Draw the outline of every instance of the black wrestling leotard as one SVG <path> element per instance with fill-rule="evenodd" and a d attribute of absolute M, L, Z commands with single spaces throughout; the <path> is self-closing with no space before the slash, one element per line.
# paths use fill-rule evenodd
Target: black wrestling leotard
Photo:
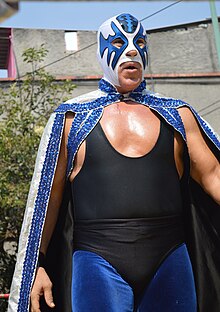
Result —
<path fill-rule="evenodd" d="M 179 178 L 174 161 L 174 130 L 161 119 L 160 133 L 154 148 L 145 156 L 134 158 L 123 156 L 112 147 L 105 135 L 99 122 L 86 140 L 86 153 L 83 167 L 72 183 L 72 188 L 75 220 L 74 237 L 75 250 L 83 250 L 95 252 L 107 260 L 132 287 L 136 296 L 141 293 L 159 265 L 169 252 L 184 241 L 184 237 L 181 219 L 182 203 Z"/>

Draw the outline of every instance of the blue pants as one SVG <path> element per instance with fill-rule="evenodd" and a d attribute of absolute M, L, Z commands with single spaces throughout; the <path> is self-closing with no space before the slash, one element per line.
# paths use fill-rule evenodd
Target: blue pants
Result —
<path fill-rule="evenodd" d="M 100 256 L 92 252 L 82 251 L 75 251 L 73 255 L 72 301 L 72 312 L 134 312 L 134 297 L 132 289 L 129 285 L 107 261 Z M 197 312 L 196 294 L 192 269 L 186 246 L 183 244 L 172 252 L 162 263 L 153 277 L 137 307 L 137 312 Z"/>

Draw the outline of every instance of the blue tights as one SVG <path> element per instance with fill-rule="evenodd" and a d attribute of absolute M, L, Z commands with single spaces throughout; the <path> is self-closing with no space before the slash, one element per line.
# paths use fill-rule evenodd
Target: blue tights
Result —
<path fill-rule="evenodd" d="M 143 296 L 139 302 L 138 307 L 134 310 L 134 297 L 132 289 L 129 285 L 107 261 L 100 256 L 92 252 L 84 251 L 75 251 L 73 255 L 72 301 L 72 312 L 131 312 L 135 311 L 140 312 L 197 312 L 196 294 L 192 269 L 186 246 L 183 244 L 172 252 L 162 263 L 153 277 L 146 289 Z"/>

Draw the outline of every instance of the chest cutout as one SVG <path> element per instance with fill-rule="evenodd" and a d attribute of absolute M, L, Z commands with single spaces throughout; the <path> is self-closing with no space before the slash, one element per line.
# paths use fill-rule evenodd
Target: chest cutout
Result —
<path fill-rule="evenodd" d="M 157 113 L 151 110 L 147 107 L 133 102 L 121 102 L 119 103 L 111 104 L 104 109 L 103 115 L 100 121 L 100 124 L 105 135 L 111 146 L 119 153 L 127 157 L 136 158 L 144 156 L 150 153 L 157 143 L 160 133 L 160 120 L 158 117 Z M 181 136 L 175 131 L 174 136 L 174 156 L 177 169 L 179 176 L 181 177 L 183 173 L 183 164 L 182 160 L 183 144 Z M 81 145 L 76 155 L 74 163 L 74 168 L 70 176 L 70 181 L 72 181 L 82 168 L 85 159 L 86 149 L 86 139 Z"/>
<path fill-rule="evenodd" d="M 100 121 L 101 126 L 104 133 L 109 142 L 114 149 L 119 153 L 125 156 L 134 158 L 143 156 L 149 153 L 155 146 L 159 136 L 160 130 L 160 121 L 156 114 L 147 107 L 130 101 L 131 102 L 122 102 L 113 104 L 105 108 L 103 115 Z"/>

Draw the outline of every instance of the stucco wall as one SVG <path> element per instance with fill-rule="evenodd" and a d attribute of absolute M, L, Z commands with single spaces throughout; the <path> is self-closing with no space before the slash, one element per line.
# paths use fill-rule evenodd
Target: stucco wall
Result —
<path fill-rule="evenodd" d="M 200 73 L 215 72 L 219 71 L 218 65 L 217 54 L 215 46 L 212 25 L 210 21 L 203 21 L 198 23 L 148 31 L 149 57 L 150 61 L 147 73 L 157 74 L 184 73 Z M 31 68 L 23 63 L 21 55 L 26 48 L 33 47 L 39 47 L 43 42 L 49 52 L 41 66 L 57 62 L 47 67 L 48 71 L 55 76 L 76 76 L 80 77 L 102 75 L 102 72 L 96 58 L 96 44 L 84 50 L 89 45 L 96 42 L 96 32 L 92 31 L 77 31 L 78 49 L 82 50 L 70 56 L 71 52 L 66 51 L 65 42 L 65 30 L 18 29 L 13 29 L 14 46 L 20 77 Z M 208 78 L 194 78 L 176 79 L 166 78 L 154 80 L 153 89 L 150 79 L 148 82 L 150 88 L 159 93 L 184 100 L 194 106 L 210 123 L 220 134 L 220 78 Z M 73 91 L 73 97 L 93 90 L 97 88 L 97 81 L 91 79 L 86 81 L 81 80 L 74 81 L 79 87 Z M 61 61 L 55 62 L 63 57 Z"/>
<path fill-rule="evenodd" d="M 217 54 L 215 46 L 212 26 L 210 23 L 206 24 L 203 23 L 199 25 L 179 28 L 171 30 L 163 30 L 150 33 L 149 38 L 150 65 L 153 73 L 174 73 L 207 72 L 218 71 L 218 63 Z"/>
<path fill-rule="evenodd" d="M 207 72 L 218 71 L 218 65 L 217 54 L 215 46 L 212 26 L 211 22 L 203 23 L 196 25 L 190 25 L 182 27 L 154 30 L 150 31 L 148 35 L 149 53 L 149 58 L 150 62 L 148 72 L 157 73 L 176 73 L 199 72 Z M 19 29 L 14 29 L 14 47 L 20 74 L 21 76 L 29 69 L 22 61 L 21 55 L 24 50 L 29 47 L 39 47 L 43 42 L 49 51 L 48 55 L 42 65 L 52 63 L 64 57 L 67 57 L 54 64 L 47 67 L 51 74 L 58 76 L 75 76 L 100 75 L 102 72 L 96 58 L 96 44 L 82 51 L 79 51 L 73 55 L 69 56 L 72 52 L 67 52 L 65 47 L 64 30 L 53 30 Z M 92 31 L 77 31 L 78 43 L 78 50 L 83 49 L 89 45 L 96 42 L 96 32 Z"/>
<path fill-rule="evenodd" d="M 24 75 L 31 68 L 22 61 L 22 54 L 24 50 L 30 47 L 39 47 L 42 43 L 49 51 L 45 60 L 40 64 L 43 66 L 56 62 L 52 65 L 48 66 L 47 69 L 53 76 L 79 76 L 96 75 L 101 74 L 101 70 L 96 59 L 96 45 L 72 55 L 73 51 L 66 51 L 65 40 L 65 30 L 47 30 L 25 29 L 13 29 L 14 43 L 14 47 L 20 76 Z M 77 34 L 79 51 L 96 41 L 96 32 L 88 31 L 78 31 Z M 56 61 L 62 58 L 65 58 L 58 62 Z"/>

